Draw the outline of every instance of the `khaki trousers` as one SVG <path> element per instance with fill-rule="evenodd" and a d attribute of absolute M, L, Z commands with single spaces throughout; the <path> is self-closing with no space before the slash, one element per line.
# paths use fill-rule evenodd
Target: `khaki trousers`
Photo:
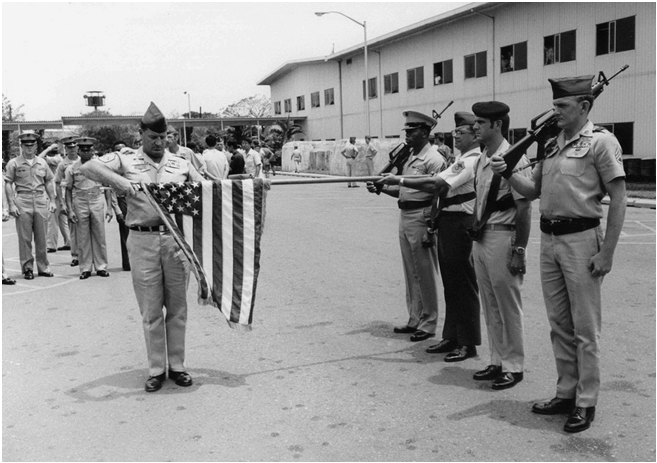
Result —
<path fill-rule="evenodd" d="M 49 263 L 47 256 L 47 247 L 46 243 L 47 227 L 49 212 L 47 208 L 48 198 L 45 193 L 16 194 L 15 203 L 20 213 L 16 220 L 16 224 L 19 246 L 19 257 L 21 264 L 21 268 L 23 273 L 27 270 L 33 270 L 35 257 L 32 253 L 32 242 L 34 239 L 34 247 L 38 272 L 50 272 Z"/>
<path fill-rule="evenodd" d="M 168 368 L 173 371 L 184 371 L 185 334 L 187 315 L 187 289 L 189 281 L 189 271 L 188 264 L 181 250 L 169 232 L 140 232 L 131 230 L 127 240 L 127 246 L 130 257 L 132 281 L 135 293 L 142 317 L 150 376 L 157 376 L 166 371 L 168 362 Z"/>
<path fill-rule="evenodd" d="M 486 230 L 482 240 L 474 242 L 473 253 L 475 268 L 488 336 L 490 351 L 490 364 L 501 366 L 503 371 L 517 373 L 522 372 L 524 367 L 524 336 L 521 291 L 523 275 L 512 275 L 508 268 L 511 257 L 512 245 L 515 235 L 515 231 L 492 231 Z"/>
<path fill-rule="evenodd" d="M 63 246 L 70 246 L 70 235 L 67 215 L 63 211 L 59 196 L 56 200 L 56 211 L 51 213 L 50 213 L 48 225 L 47 244 L 47 248 L 57 249 L 58 245 L 58 235 L 60 231 L 64 240 Z"/>
<path fill-rule="evenodd" d="M 92 272 L 95 266 L 95 271 L 107 269 L 107 257 L 104 218 L 104 198 L 103 194 L 97 191 L 86 192 L 82 191 L 75 191 L 72 202 L 78 221 L 76 225 L 77 243 L 77 250 L 79 257 L 79 262 L 80 272 Z"/>
<path fill-rule="evenodd" d="M 431 333 L 435 333 L 438 315 L 438 259 L 436 246 L 428 248 L 422 247 L 422 239 L 427 229 L 427 219 L 430 215 L 431 207 L 420 208 L 420 209 L 400 211 L 399 234 L 406 288 L 406 299 L 409 316 L 407 326 Z"/>

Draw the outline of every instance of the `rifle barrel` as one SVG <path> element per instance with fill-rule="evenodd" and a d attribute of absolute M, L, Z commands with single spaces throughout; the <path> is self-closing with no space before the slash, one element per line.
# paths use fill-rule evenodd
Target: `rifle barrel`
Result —
<path fill-rule="evenodd" d="M 276 179 L 270 180 L 271 185 L 285 185 L 308 184 L 338 183 L 357 182 L 375 182 L 383 178 L 383 176 L 363 176 L 361 177 L 333 177 L 311 178 Z M 415 178 L 428 177 L 431 175 L 408 175 L 404 176 L 399 176 L 405 178 Z"/>

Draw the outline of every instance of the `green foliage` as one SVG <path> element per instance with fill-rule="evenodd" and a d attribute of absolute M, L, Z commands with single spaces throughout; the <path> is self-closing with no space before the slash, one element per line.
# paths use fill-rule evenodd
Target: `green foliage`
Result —
<path fill-rule="evenodd" d="M 272 148 L 274 151 L 282 149 L 282 146 L 290 140 L 294 139 L 295 135 L 304 133 L 300 125 L 294 123 L 288 115 L 287 119 L 278 121 L 273 125 L 269 127 L 265 140 Z"/>
<path fill-rule="evenodd" d="M 127 125 L 108 125 L 104 126 L 83 126 L 79 133 L 82 136 L 94 137 L 97 141 L 94 147 L 98 153 L 105 153 L 111 151 L 114 144 L 118 141 L 123 141 L 130 147 L 134 147 L 140 138 L 137 126 Z M 95 110 L 81 116 L 86 117 L 110 116 L 111 115 L 108 111 L 100 110 Z"/>

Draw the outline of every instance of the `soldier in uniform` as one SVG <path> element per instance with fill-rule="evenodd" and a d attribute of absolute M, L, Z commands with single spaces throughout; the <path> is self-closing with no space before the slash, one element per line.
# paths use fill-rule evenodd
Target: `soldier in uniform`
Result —
<path fill-rule="evenodd" d="M 412 178 L 404 179 L 404 186 L 432 193 L 439 198 L 432 215 L 433 227 L 437 236 L 438 258 L 444 290 L 445 304 L 445 318 L 441 342 L 427 348 L 427 353 L 447 353 L 444 360 L 448 362 L 462 361 L 477 355 L 476 346 L 481 344 L 480 307 L 477 282 L 472 257 L 472 242 L 466 230 L 473 225 L 473 213 L 475 200 L 474 181 L 474 169 L 475 163 L 481 152 L 473 130 L 475 119 L 473 114 L 468 112 L 456 112 L 455 117 L 456 128 L 453 134 L 456 146 L 460 152 L 452 166 L 434 176 L 426 178 Z M 402 177 L 392 175 L 384 178 L 379 182 L 390 185 L 398 185 Z"/>
<path fill-rule="evenodd" d="M 108 221 L 112 219 L 112 212 L 110 198 L 110 192 L 101 190 L 101 184 L 86 177 L 80 170 L 82 165 L 96 157 L 93 150 L 93 144 L 96 140 L 90 137 L 76 138 L 80 159 L 66 169 L 62 186 L 66 191 L 66 200 L 70 219 L 76 224 L 77 234 L 77 244 L 80 261 L 80 280 L 89 278 L 94 267 L 98 276 L 105 277 L 109 276 L 107 269 L 107 257 L 104 218 L 106 210 Z"/>
<path fill-rule="evenodd" d="M 542 288 L 551 330 L 550 335 L 556 362 L 557 376 L 556 396 L 551 401 L 533 404 L 532 412 L 546 415 L 569 414 L 563 430 L 574 433 L 588 429 L 594 419 L 599 392 L 600 379 L 601 286 L 604 276 L 611 271 L 613 257 L 622 228 L 626 209 L 625 174 L 622 165 L 621 148 L 616 138 L 606 130 L 595 126 L 588 118 L 594 99 L 591 92 L 593 75 L 549 80 L 553 93 L 553 104 L 558 127 L 562 130 L 552 148 L 547 148 L 546 157 L 536 166 L 530 179 L 515 173 L 508 179 L 515 189 L 532 199 L 540 197 L 541 256 L 540 260 Z M 606 233 L 599 224 L 603 214 L 601 201 L 607 192 L 610 197 Z M 496 156 L 492 159 L 493 170 L 500 173 L 505 171 L 506 165 L 503 158 Z"/>
<path fill-rule="evenodd" d="M 201 175 L 205 177 L 207 168 L 206 162 L 201 155 L 188 147 L 178 145 L 180 136 L 178 131 L 174 126 L 169 126 L 167 132 L 167 150 L 171 152 L 172 154 L 183 157 L 190 162 Z"/>
<path fill-rule="evenodd" d="M 524 336 L 521 291 L 525 269 L 525 251 L 528 241 L 531 223 L 531 202 L 516 191 L 503 179 L 491 170 L 490 159 L 493 155 L 505 153 L 511 147 L 503 134 L 507 133 L 509 125 L 509 107 L 504 103 L 492 101 L 473 104 L 472 110 L 475 115 L 474 131 L 478 141 L 485 146 L 476 164 L 475 171 L 476 204 L 475 209 L 475 226 L 481 232 L 473 246 L 475 268 L 488 335 L 490 351 L 490 364 L 483 370 L 477 372 L 472 376 L 476 380 L 493 380 L 492 389 L 499 390 L 512 387 L 524 379 Z M 526 165 L 530 162 L 524 156 L 519 165 Z"/>
<path fill-rule="evenodd" d="M 356 137 L 350 137 L 348 142 L 345 145 L 341 151 L 342 156 L 346 158 L 347 172 L 347 176 L 350 177 L 354 176 L 354 172 L 356 163 L 356 159 L 358 155 L 358 149 L 355 144 L 356 144 Z M 354 188 L 359 187 L 356 182 L 348 182 L 348 188 Z"/>
<path fill-rule="evenodd" d="M 192 377 L 184 370 L 185 336 L 187 313 L 187 290 L 189 279 L 189 270 L 187 262 L 166 226 L 143 192 L 137 190 L 134 183 L 139 183 L 203 181 L 202 177 L 188 160 L 166 151 L 167 124 L 164 115 L 152 102 L 140 123 L 142 145 L 136 153 L 123 155 L 111 153 L 98 160 L 92 160 L 82 166 L 81 171 L 94 180 L 111 185 L 117 193 L 126 195 L 128 203 L 126 223 L 130 230 L 127 243 L 131 264 L 133 284 L 143 321 L 149 368 L 149 376 L 145 384 L 145 391 L 152 392 L 159 390 L 165 379 L 168 365 L 169 377 L 179 386 L 192 386 Z"/>
<path fill-rule="evenodd" d="M 68 224 L 68 219 L 63 204 L 66 200 L 58 194 L 57 182 L 55 185 L 56 203 L 56 211 L 50 215 L 48 224 L 47 249 L 48 253 L 53 253 L 59 250 L 70 250 L 70 236 Z M 58 152 L 58 143 L 53 143 L 42 152 L 38 156 L 45 160 L 55 177 L 58 166 L 63 160 L 61 156 Z M 63 246 L 57 248 L 58 236 L 58 232 L 61 232 L 64 242 Z"/>
<path fill-rule="evenodd" d="M 30 280 L 34 279 L 33 268 L 35 258 L 32 252 L 32 242 L 34 236 L 34 244 L 38 274 L 39 276 L 52 277 L 47 256 L 47 248 L 46 241 L 48 217 L 50 213 L 56 210 L 55 195 L 53 180 L 53 175 L 46 162 L 36 156 L 36 144 L 39 137 L 36 133 L 23 133 L 18 137 L 21 144 L 22 154 L 8 162 L 5 175 L 5 193 L 7 197 L 10 216 L 16 217 L 16 225 L 19 244 L 19 256 L 23 275 L 25 279 Z M 14 197 L 14 186 L 16 193 Z"/>
<path fill-rule="evenodd" d="M 73 267 L 79 265 L 77 242 L 77 235 L 76 224 L 70 219 L 68 207 L 66 203 L 66 189 L 61 189 L 61 183 L 64 178 L 66 169 L 79 159 L 76 139 L 79 137 L 73 136 L 68 136 L 60 140 L 64 147 L 66 155 L 57 167 L 54 180 L 56 192 L 60 201 L 63 212 L 67 217 L 70 240 L 70 248 L 72 260 L 70 265 Z"/>
<path fill-rule="evenodd" d="M 412 342 L 422 341 L 434 337 L 438 318 L 438 259 L 436 247 L 424 247 L 423 242 L 431 212 L 433 201 L 433 194 L 412 189 L 406 186 L 403 178 L 397 182 L 398 186 L 384 185 L 382 192 L 397 199 L 400 210 L 399 233 L 406 287 L 406 299 L 408 314 L 408 322 L 403 326 L 393 328 L 395 333 L 408 333 Z M 403 129 L 406 133 L 406 143 L 413 150 L 404 166 L 402 175 L 436 174 L 444 169 L 444 161 L 442 157 L 428 141 L 429 134 L 436 123 L 434 119 L 421 113 L 407 110 L 403 114 L 406 120 Z M 371 182 L 367 182 L 367 190 L 376 194 L 376 186 Z"/>

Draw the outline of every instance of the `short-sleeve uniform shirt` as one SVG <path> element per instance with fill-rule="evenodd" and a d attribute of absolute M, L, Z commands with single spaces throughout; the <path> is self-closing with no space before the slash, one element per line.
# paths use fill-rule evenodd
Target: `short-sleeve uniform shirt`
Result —
<path fill-rule="evenodd" d="M 402 175 L 427 175 L 436 174 L 442 171 L 445 166 L 445 162 L 443 158 L 433 145 L 427 143 L 419 153 L 412 153 L 403 168 Z M 434 196 L 433 193 L 426 192 L 402 186 L 399 186 L 399 201 L 419 201 L 432 200 Z"/>
<path fill-rule="evenodd" d="M 17 192 L 22 191 L 45 191 L 45 185 L 49 182 L 53 180 L 54 176 L 45 160 L 35 157 L 31 165 L 22 154 L 7 163 L 6 170 L 4 177 L 6 182 L 13 183 Z"/>
<path fill-rule="evenodd" d="M 195 168 L 184 158 L 166 151 L 159 163 L 155 162 L 140 149 L 135 153 L 125 154 L 111 153 L 99 159 L 103 163 L 111 170 L 134 183 L 161 183 L 184 182 L 199 182 L 204 180 Z M 137 225 L 142 226 L 152 226 L 163 225 L 163 221 L 150 203 L 144 192 L 139 191 L 135 196 L 127 196 L 128 212 L 125 220 L 127 226 Z"/>
<path fill-rule="evenodd" d="M 603 218 L 601 200 L 606 193 L 604 184 L 625 175 L 622 164 L 622 150 L 616 137 L 605 129 L 596 129 L 588 120 L 586 125 L 570 140 L 565 140 L 563 132 L 557 137 L 557 145 L 534 170 L 534 181 L 541 181 L 541 196 L 539 208 L 542 215 L 548 219 L 569 218 Z"/>
<path fill-rule="evenodd" d="M 451 198 L 463 195 L 474 193 L 474 184 L 475 166 L 477 159 L 481 153 L 480 148 L 476 148 L 461 154 L 456 158 L 454 163 L 438 175 L 448 184 L 450 188 L 445 198 Z M 453 204 L 442 209 L 443 211 L 454 212 L 462 212 L 473 215 L 475 200 L 471 199 L 457 204 Z"/>
<path fill-rule="evenodd" d="M 485 148 L 477 161 L 475 178 L 476 198 L 476 217 L 478 221 L 481 218 L 485 209 L 494 173 L 491 168 L 490 163 L 490 157 L 503 154 L 511 147 L 505 138 L 496 151 L 489 157 L 487 148 Z M 488 224 L 515 225 L 517 209 L 513 207 L 505 210 L 493 212 L 489 217 Z M 524 196 L 511 187 L 507 180 L 502 177 L 496 199 L 497 201 L 510 193 L 514 200 L 524 199 Z M 530 163 L 524 154 L 518 163 L 516 168 L 524 167 Z M 518 170 L 518 174 L 528 177 L 532 175 L 528 168 Z"/>
<path fill-rule="evenodd" d="M 65 171 L 64 178 L 61 183 L 62 187 L 72 190 L 74 196 L 76 191 L 83 190 L 91 190 L 101 188 L 102 184 L 86 177 L 80 170 L 82 163 L 80 159 L 79 159 L 67 167 Z"/>

